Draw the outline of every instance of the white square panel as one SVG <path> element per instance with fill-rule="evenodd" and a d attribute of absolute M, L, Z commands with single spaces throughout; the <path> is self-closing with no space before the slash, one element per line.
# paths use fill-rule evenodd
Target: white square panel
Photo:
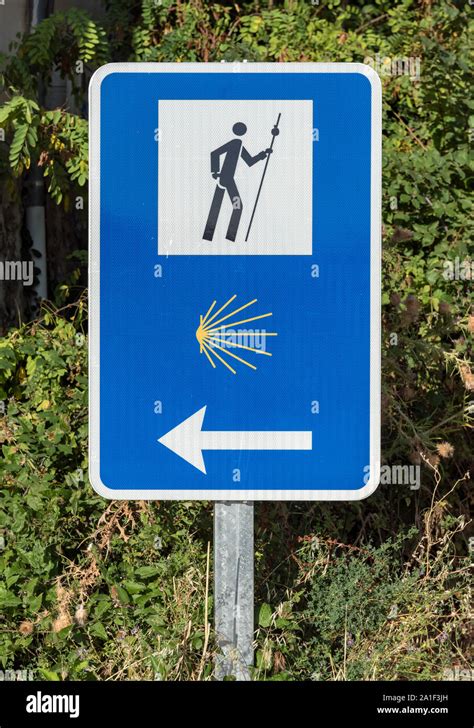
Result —
<path fill-rule="evenodd" d="M 312 255 L 312 195 L 313 101 L 306 100 L 162 100 L 158 104 L 159 153 L 158 166 L 158 254 L 163 255 Z M 213 178 L 211 171 L 211 155 L 214 151 L 214 172 L 217 164 L 221 177 Z M 259 157 L 273 142 L 273 151 L 268 159 Z M 279 134 L 273 137 L 272 129 L 278 121 Z"/>

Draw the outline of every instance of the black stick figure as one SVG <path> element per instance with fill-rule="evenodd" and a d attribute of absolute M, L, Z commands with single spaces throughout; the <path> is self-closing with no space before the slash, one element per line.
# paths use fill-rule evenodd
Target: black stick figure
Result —
<path fill-rule="evenodd" d="M 265 159 L 274 151 L 269 148 L 254 156 L 249 153 L 243 145 L 241 139 L 235 138 L 211 152 L 211 174 L 218 182 L 214 194 L 203 236 L 205 240 L 212 241 L 225 192 L 228 192 L 233 208 L 226 236 L 228 241 L 235 241 L 243 209 L 242 202 L 234 178 L 238 161 L 241 156 L 249 167 L 260 161 Z M 237 122 L 232 129 L 233 133 L 239 137 L 244 135 L 248 129 L 243 122 Z M 220 160 L 222 154 L 226 154 L 221 167 Z"/>

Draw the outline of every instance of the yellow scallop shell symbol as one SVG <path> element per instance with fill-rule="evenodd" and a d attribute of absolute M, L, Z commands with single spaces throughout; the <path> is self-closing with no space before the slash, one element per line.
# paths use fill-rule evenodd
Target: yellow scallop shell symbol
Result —
<path fill-rule="evenodd" d="M 219 316 L 237 298 L 236 293 L 213 314 L 217 301 L 213 301 L 205 316 L 200 315 L 200 321 L 196 333 L 196 338 L 199 344 L 201 354 L 204 353 L 213 368 L 216 369 L 216 363 L 222 363 L 231 373 L 236 374 L 236 361 L 254 370 L 258 369 L 255 365 L 241 356 L 229 349 L 237 349 L 257 355 L 272 356 L 266 349 L 267 337 L 277 336 L 277 333 L 250 329 L 238 330 L 236 327 L 272 316 L 272 312 L 245 318 L 240 318 L 240 312 L 257 303 L 257 299 L 252 300 L 229 313 Z M 256 348 L 259 341 L 260 347 Z"/>

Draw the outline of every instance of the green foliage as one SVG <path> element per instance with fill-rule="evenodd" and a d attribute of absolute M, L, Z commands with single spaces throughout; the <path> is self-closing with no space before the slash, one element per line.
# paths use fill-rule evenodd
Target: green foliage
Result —
<path fill-rule="evenodd" d="M 69 191 L 74 182 L 83 188 L 88 178 L 88 145 L 87 122 L 79 117 L 59 109 L 52 111 L 41 111 L 37 103 L 20 96 L 15 96 L 0 108 L 0 125 L 12 133 L 9 157 L 10 168 L 15 176 L 20 176 L 31 167 L 32 160 L 44 170 L 44 177 L 48 179 L 47 190 L 58 204 L 64 199 L 69 201 Z M 38 147 L 41 151 L 38 156 Z"/>
<path fill-rule="evenodd" d="M 378 547 L 368 545 L 363 548 L 346 547 L 314 536 L 297 551 L 299 570 L 294 588 L 271 615 L 270 605 L 265 605 L 265 619 L 259 621 L 259 651 L 257 655 L 256 677 L 274 679 L 351 680 L 394 680 L 443 679 L 443 671 L 452 667 L 453 655 L 466 650 L 469 638 L 467 631 L 469 616 L 469 559 L 453 560 L 452 537 L 456 530 L 454 523 L 463 528 L 460 518 L 451 523 L 444 513 L 444 541 L 442 549 L 430 557 L 430 573 L 426 574 L 423 550 L 426 546 L 425 538 L 413 547 L 410 560 L 403 564 L 404 542 L 409 543 L 417 533 L 416 527 Z"/>
<path fill-rule="evenodd" d="M 34 164 L 41 167 L 48 183 L 47 189 L 57 204 L 64 202 L 67 210 L 70 204 L 70 192 L 75 186 L 84 187 L 88 178 L 88 133 L 86 120 L 63 109 L 48 110 L 41 108 L 38 102 L 38 89 L 49 84 L 53 70 L 57 70 L 63 78 L 67 78 L 72 83 L 72 93 L 78 105 L 83 101 L 85 91 L 81 81 L 87 71 L 106 62 L 108 58 L 108 45 L 105 31 L 82 10 L 72 9 L 66 12 L 55 14 L 45 20 L 13 46 L 16 55 L 0 58 L 0 88 L 7 93 L 7 100 L 0 108 L 0 124 L 10 139 L 9 166 L 15 176 L 20 176 Z M 0 176 L 3 170 L 0 158 Z"/>
<path fill-rule="evenodd" d="M 78 61 L 100 65 L 106 62 L 108 57 L 108 45 L 105 31 L 99 24 L 94 22 L 85 11 L 73 8 L 65 12 L 55 13 L 35 27 L 31 33 L 26 35 L 17 48 L 18 52 L 16 63 L 13 67 L 7 68 L 6 78 L 14 84 L 18 74 L 23 78 L 29 74 L 18 71 L 18 63 L 22 63 L 29 71 L 31 90 L 35 92 L 35 74 L 44 74 L 49 75 L 54 67 L 58 68 L 62 75 L 74 80 L 74 68 Z"/>
<path fill-rule="evenodd" d="M 94 494 L 87 481 L 87 342 L 83 331 L 85 307 L 81 301 L 76 305 L 66 307 L 60 314 L 48 307 L 40 321 L 12 333 L 0 346 L 0 395 L 6 403 L 6 415 L 0 418 L 0 440 L 2 449 L 0 507 L 0 607 L 5 629 L 0 630 L 0 666 L 5 667 L 13 662 L 37 669 L 36 678 L 55 679 L 63 678 L 90 679 L 114 677 L 184 678 L 209 674 L 210 666 L 206 660 L 201 664 L 207 632 L 204 609 L 206 558 L 203 542 L 192 537 L 197 527 L 207 539 L 212 534 L 207 511 L 198 503 L 173 503 L 166 507 L 137 503 L 106 503 Z"/>

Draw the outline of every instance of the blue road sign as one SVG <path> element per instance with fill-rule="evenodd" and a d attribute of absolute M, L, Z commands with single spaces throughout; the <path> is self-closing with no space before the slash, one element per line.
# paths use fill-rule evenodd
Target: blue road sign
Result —
<path fill-rule="evenodd" d="M 90 357 L 90 479 L 97 492 L 109 498 L 348 500 L 364 498 L 375 490 L 379 480 L 380 378 L 381 83 L 372 68 L 361 64 L 147 63 L 104 65 L 92 78 L 90 90 L 90 288 L 91 292 Z"/>

